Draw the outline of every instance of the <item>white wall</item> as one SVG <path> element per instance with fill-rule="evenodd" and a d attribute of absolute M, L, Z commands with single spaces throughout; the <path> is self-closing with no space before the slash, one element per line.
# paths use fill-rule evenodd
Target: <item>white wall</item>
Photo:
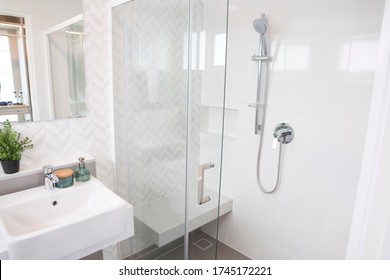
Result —
<path fill-rule="evenodd" d="M 222 187 L 223 193 L 234 198 L 234 211 L 221 221 L 220 239 L 253 259 L 344 259 L 345 255 L 359 177 L 374 76 L 384 0 L 370 1 L 309 1 L 231 0 L 229 29 L 227 87 L 227 103 L 238 107 L 238 127 L 236 139 L 225 140 Z M 258 34 L 252 29 L 252 21 L 262 13 L 266 13 L 269 21 L 268 38 L 272 40 L 272 57 L 269 96 L 261 174 L 265 186 L 271 186 L 275 180 L 277 152 L 271 150 L 272 132 L 278 122 L 289 122 L 295 130 L 295 140 L 285 148 L 282 183 L 276 194 L 266 195 L 258 190 L 256 184 L 256 161 L 259 137 L 253 134 L 254 111 L 246 105 L 256 100 L 256 64 L 249 59 L 258 49 Z"/>

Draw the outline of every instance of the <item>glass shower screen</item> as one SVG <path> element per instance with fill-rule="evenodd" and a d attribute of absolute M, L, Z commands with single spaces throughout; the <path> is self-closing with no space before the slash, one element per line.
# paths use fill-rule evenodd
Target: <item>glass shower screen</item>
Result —
<path fill-rule="evenodd" d="M 114 106 L 117 182 L 119 195 L 134 206 L 135 236 L 121 243 L 120 249 L 122 258 L 137 259 L 216 259 L 218 217 L 231 211 L 232 199 L 220 194 L 220 181 L 224 107 L 227 1 L 185 0 L 136 0 L 125 2 L 112 8 L 112 31 Z"/>

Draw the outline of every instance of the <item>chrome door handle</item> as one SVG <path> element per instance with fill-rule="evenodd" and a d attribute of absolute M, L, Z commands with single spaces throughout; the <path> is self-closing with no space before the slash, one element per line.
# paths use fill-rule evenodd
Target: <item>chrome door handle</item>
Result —
<path fill-rule="evenodd" d="M 212 162 L 204 164 L 203 164 L 199 166 L 198 171 L 198 197 L 197 201 L 199 205 L 201 205 L 211 200 L 209 196 L 204 196 L 204 171 L 211 168 L 214 168 L 214 163 Z"/>

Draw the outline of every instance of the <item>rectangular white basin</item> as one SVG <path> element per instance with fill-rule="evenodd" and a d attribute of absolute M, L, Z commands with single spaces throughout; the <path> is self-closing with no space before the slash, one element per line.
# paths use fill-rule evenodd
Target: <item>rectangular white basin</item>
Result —
<path fill-rule="evenodd" d="M 4 244 L 9 259 L 77 259 L 132 236 L 134 232 L 133 215 L 133 207 L 111 191 L 95 178 L 91 177 L 90 182 L 76 183 L 71 188 L 47 190 L 43 187 L 39 187 L 6 195 L 0 197 L 0 219 L 1 239 L 0 244 Z"/>

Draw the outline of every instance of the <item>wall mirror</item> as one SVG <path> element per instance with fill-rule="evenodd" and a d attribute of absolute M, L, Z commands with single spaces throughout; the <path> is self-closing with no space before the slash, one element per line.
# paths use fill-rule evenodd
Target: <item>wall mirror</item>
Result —
<path fill-rule="evenodd" d="M 72 117 L 86 117 L 84 60 L 82 12 L 82 0 L 33 0 L 0 1 L 0 121 L 7 119 L 14 121 L 35 121 L 61 119 Z"/>

